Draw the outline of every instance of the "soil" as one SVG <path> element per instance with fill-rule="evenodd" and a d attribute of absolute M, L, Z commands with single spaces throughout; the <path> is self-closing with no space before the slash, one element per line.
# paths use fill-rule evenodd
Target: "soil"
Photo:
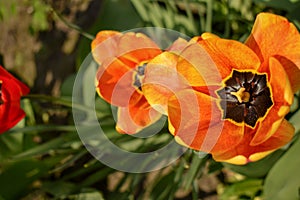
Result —
<path fill-rule="evenodd" d="M 60 14 L 62 18 L 71 24 L 78 26 L 83 30 L 88 30 L 100 13 L 102 4 L 102 0 L 70 0 L 66 1 L 60 0 L 49 0 L 43 1 L 46 8 L 45 12 L 46 18 L 46 25 L 42 28 L 32 22 L 39 20 L 42 22 L 43 18 L 35 15 L 36 10 L 35 3 L 30 2 L 23 0 L 19 1 L 14 0 L 1 2 L 0 7 L 3 3 L 6 15 L 2 14 L 2 21 L 0 17 L 1 34 L 0 35 L 0 54 L 2 58 L 0 64 L 10 71 L 13 71 L 21 79 L 32 88 L 31 93 L 48 94 L 58 96 L 61 83 L 71 74 L 76 72 L 76 57 L 78 53 L 78 46 L 79 42 L 82 37 L 79 32 L 69 27 L 56 16 L 55 12 Z"/>

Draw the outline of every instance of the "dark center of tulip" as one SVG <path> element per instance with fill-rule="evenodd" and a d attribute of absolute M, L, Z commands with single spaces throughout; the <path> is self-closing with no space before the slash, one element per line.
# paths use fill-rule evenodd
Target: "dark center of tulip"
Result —
<path fill-rule="evenodd" d="M 4 104 L 4 100 L 2 98 L 2 82 L 0 79 L 0 105 Z"/>
<path fill-rule="evenodd" d="M 142 91 L 141 84 L 142 86 L 142 81 L 144 77 L 145 68 L 147 64 L 148 63 L 143 63 L 139 65 L 138 65 L 135 70 L 134 75 L 133 85 L 139 90 Z"/>
<path fill-rule="evenodd" d="M 261 118 L 265 116 L 269 108 L 273 105 L 270 88 L 268 87 L 266 74 L 261 74 L 244 71 L 241 72 L 233 69 L 232 75 L 225 81 L 225 87 L 217 91 L 217 93 L 221 99 L 220 105 L 223 112 L 223 118 L 232 120 L 235 122 L 240 123 L 244 122 L 251 127 L 255 127 L 256 124 L 259 118 Z"/>

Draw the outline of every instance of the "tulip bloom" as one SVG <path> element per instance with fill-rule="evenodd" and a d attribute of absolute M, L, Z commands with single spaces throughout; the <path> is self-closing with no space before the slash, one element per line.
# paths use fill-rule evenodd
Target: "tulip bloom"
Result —
<path fill-rule="evenodd" d="M 158 46 L 149 38 L 145 35 L 141 33 L 137 33 L 129 32 L 124 34 L 116 31 L 100 31 L 92 43 L 92 52 L 94 58 L 100 66 L 99 66 L 96 77 L 96 89 L 98 94 L 105 100 L 111 104 L 118 107 L 118 112 L 116 130 L 122 133 L 133 134 L 150 125 L 157 121 L 161 116 L 161 114 L 151 107 L 144 96 L 141 87 L 143 80 L 145 67 L 150 60 L 162 52 Z"/>
<path fill-rule="evenodd" d="M 20 108 L 20 97 L 29 93 L 29 88 L 24 84 L 15 78 L 9 73 L 1 66 L 0 67 L 0 122 L 1 120 L 0 129 L 0 133 L 2 133 L 8 130 L 17 124 L 25 115 L 24 111 Z"/>
<path fill-rule="evenodd" d="M 295 26 L 283 17 L 266 13 L 261 13 L 257 17 L 251 34 L 245 44 L 232 40 L 222 39 L 212 34 L 205 33 L 200 37 L 193 38 L 188 46 L 178 54 L 167 53 L 163 56 L 159 55 L 151 61 L 146 69 L 143 90 L 149 102 L 161 105 L 160 111 L 168 115 L 170 132 L 175 136 L 177 142 L 189 148 L 210 153 L 215 160 L 238 164 L 243 164 L 260 159 L 289 142 L 294 135 L 294 128 L 284 117 L 288 113 L 293 100 L 293 93 L 300 89 L 300 36 Z M 166 89 L 166 84 L 162 84 L 151 71 L 160 68 L 160 76 L 164 76 L 170 87 Z M 157 99 L 162 93 L 166 98 Z M 155 82 L 160 83 L 155 86 Z"/>

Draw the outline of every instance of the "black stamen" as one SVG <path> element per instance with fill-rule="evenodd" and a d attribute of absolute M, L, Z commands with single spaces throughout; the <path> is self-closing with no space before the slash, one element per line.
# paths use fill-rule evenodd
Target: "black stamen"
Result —
<path fill-rule="evenodd" d="M 251 72 L 241 72 L 234 70 L 231 77 L 225 81 L 225 87 L 217 91 L 218 96 L 222 99 L 220 105 L 223 111 L 223 119 L 230 119 L 238 123 L 244 122 L 251 127 L 255 127 L 256 123 L 260 117 L 264 117 L 268 110 L 273 104 L 271 97 L 271 93 L 269 88 L 267 84 L 267 78 L 266 74 L 255 74 Z"/>
<path fill-rule="evenodd" d="M 145 70 L 145 68 L 147 64 L 148 63 L 144 63 L 141 65 L 137 66 L 136 70 L 135 68 L 136 74 L 134 75 L 134 79 L 133 84 L 137 89 L 138 87 L 138 90 L 142 91 L 142 86 L 141 88 L 142 83 L 141 81 L 143 78 Z"/>

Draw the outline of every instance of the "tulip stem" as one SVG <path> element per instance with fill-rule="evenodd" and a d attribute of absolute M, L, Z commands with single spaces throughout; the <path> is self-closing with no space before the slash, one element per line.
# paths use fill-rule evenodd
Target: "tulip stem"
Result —
<path fill-rule="evenodd" d="M 87 109 L 88 107 L 86 106 L 74 103 L 72 103 L 72 101 L 65 99 L 57 97 L 41 94 L 29 94 L 25 96 L 22 97 L 25 98 L 31 99 L 33 100 L 48 101 L 59 104 L 64 106 L 71 107 L 75 107 L 81 110 Z M 92 109 L 91 107 L 90 109 Z"/>
<path fill-rule="evenodd" d="M 88 39 L 93 40 L 95 37 L 92 35 L 88 33 L 83 31 L 80 27 L 70 22 L 69 22 L 65 19 L 64 18 L 61 14 L 57 12 L 52 8 L 51 10 L 58 18 L 59 19 L 67 26 L 70 28 L 71 28 L 78 31 L 79 33 Z"/>
<path fill-rule="evenodd" d="M 110 114 L 103 114 L 103 113 L 98 111 L 93 107 L 72 102 L 72 100 L 65 99 L 61 97 L 55 97 L 47 95 L 39 94 L 28 94 L 28 95 L 21 97 L 25 99 L 36 100 L 45 102 L 50 102 L 64 106 L 74 109 L 82 111 L 93 111 L 96 113 L 97 117 L 102 119 L 106 118 L 111 117 Z"/>
<path fill-rule="evenodd" d="M 23 133 L 27 132 L 29 133 L 39 131 L 37 132 L 46 131 L 59 131 L 72 132 L 76 132 L 76 127 L 73 125 L 54 125 L 56 126 L 50 125 L 35 125 L 33 126 L 28 126 L 20 128 L 14 128 L 7 131 L 7 133 L 11 133 L 10 134 L 14 133 L 18 133 L 22 132 Z"/>

